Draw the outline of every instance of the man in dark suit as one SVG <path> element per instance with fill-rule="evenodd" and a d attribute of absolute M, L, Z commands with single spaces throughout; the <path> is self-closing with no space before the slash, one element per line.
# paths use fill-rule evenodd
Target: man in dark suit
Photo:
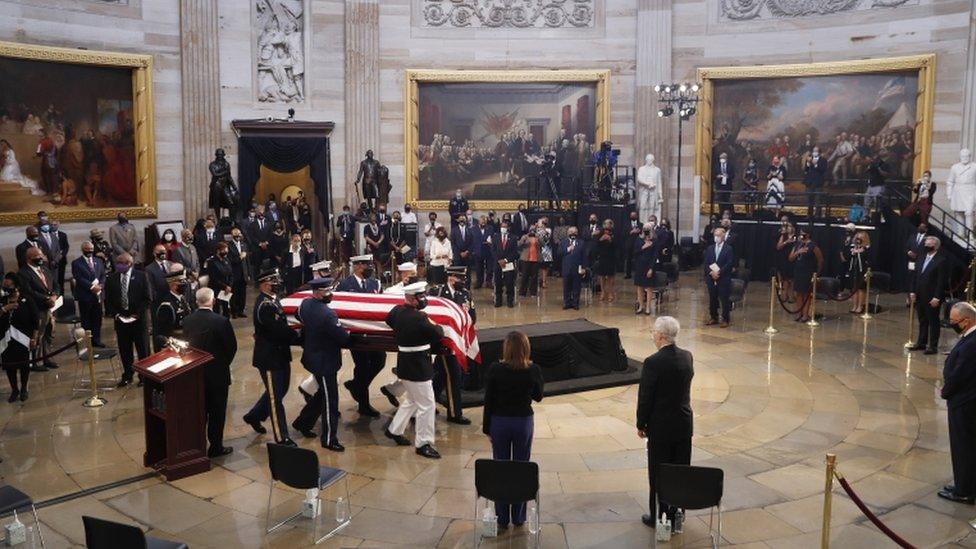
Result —
<path fill-rule="evenodd" d="M 35 247 L 26 250 L 26 265 L 19 270 L 22 286 L 22 293 L 28 298 L 32 300 L 37 310 L 39 318 L 38 332 L 40 341 L 36 352 L 37 356 L 47 356 L 51 349 L 51 324 L 52 308 L 59 297 L 53 272 L 46 267 L 46 259 L 42 249 Z M 43 365 L 34 364 L 31 369 L 35 371 L 44 371 L 58 368 L 57 364 L 49 359 L 45 359 Z"/>
<path fill-rule="evenodd" d="M 946 259 L 940 252 L 940 241 L 938 237 L 932 236 L 927 236 L 924 243 L 925 255 L 916 261 L 916 275 L 913 282 L 910 298 L 916 307 L 919 321 L 918 340 L 909 350 L 924 350 L 924 354 L 937 354 L 941 328 L 939 316 L 941 305 L 947 290 L 947 270 Z"/>
<path fill-rule="evenodd" d="M 26 226 L 25 233 L 25 240 L 16 246 L 15 250 L 18 268 L 18 270 L 28 265 L 26 254 L 28 249 L 33 248 L 40 248 L 40 243 L 38 242 L 39 236 L 39 230 L 35 225 Z"/>
<path fill-rule="evenodd" d="M 960 337 L 946 359 L 943 371 L 944 381 L 940 396 L 947 401 L 948 427 L 954 484 L 946 486 L 938 492 L 938 496 L 953 501 L 972 505 L 976 496 L 976 338 L 973 334 L 976 329 L 976 308 L 964 301 L 953 305 L 949 317 L 950 326 Z"/>
<path fill-rule="evenodd" d="M 473 267 L 474 261 L 475 236 L 474 232 L 468 224 L 465 214 L 462 213 L 457 219 L 457 224 L 451 229 L 450 238 L 453 254 L 453 265 L 468 268 Z"/>
<path fill-rule="evenodd" d="M 133 258 L 126 251 L 116 257 L 117 269 L 106 281 L 105 294 L 105 310 L 114 320 L 114 327 L 116 332 L 120 358 L 123 368 L 123 374 L 118 386 L 123 387 L 131 383 L 133 378 L 134 348 L 139 360 L 148 356 L 146 310 L 150 300 L 150 292 L 149 283 L 143 271 L 133 270 Z"/>
<path fill-rule="evenodd" d="M 101 259 L 94 256 L 94 244 L 86 241 L 81 246 L 82 256 L 72 261 L 71 270 L 74 282 L 73 297 L 78 304 L 80 321 L 83 328 L 92 332 L 92 342 L 95 347 L 104 347 L 101 340 L 102 313 L 101 296 L 106 280 L 106 271 L 105 266 Z"/>
<path fill-rule="evenodd" d="M 308 438 L 313 438 L 315 434 L 312 429 L 321 416 L 323 429 L 320 441 L 322 447 L 337 452 L 343 452 L 345 448 L 339 441 L 337 436 L 339 423 L 339 401 L 337 375 L 341 365 L 341 348 L 348 345 L 351 337 L 349 332 L 339 322 L 337 315 L 328 305 L 332 298 L 332 278 L 315 278 L 309 284 L 313 297 L 304 299 L 299 308 L 298 315 L 303 325 L 303 343 L 302 364 L 316 379 L 318 388 L 314 395 L 305 404 L 292 426 Z"/>
<path fill-rule="evenodd" d="M 928 226 L 926 222 L 922 222 L 918 225 L 917 232 L 907 238 L 905 245 L 905 251 L 907 260 L 909 267 L 909 279 L 912 280 L 920 267 L 919 258 L 923 258 L 926 254 L 925 247 L 925 240 L 928 235 Z"/>
<path fill-rule="evenodd" d="M 352 351 L 352 356 L 354 363 L 353 378 L 345 382 L 344 386 L 350 393 L 358 404 L 358 413 L 363 416 L 374 417 L 379 417 L 380 413 L 369 404 L 369 386 L 378 374 L 385 366 L 386 353 L 382 351 Z M 345 278 L 337 287 L 335 291 L 375 294 L 382 293 L 379 281 L 373 277 L 373 258 L 371 254 L 352 257 L 353 274 Z"/>
<path fill-rule="evenodd" d="M 681 325 L 673 317 L 663 316 L 656 319 L 652 332 L 653 341 L 657 349 L 656 353 L 644 360 L 640 381 L 636 417 L 636 424 L 639 437 L 648 439 L 648 475 L 650 486 L 650 513 L 642 516 L 642 522 L 653 529 L 660 512 L 657 508 L 655 488 L 658 484 L 657 476 L 661 464 L 690 464 L 693 432 L 693 414 L 690 402 L 690 389 L 694 373 L 691 353 L 676 346 L 675 341 Z M 673 524 L 677 508 L 664 504 L 661 508 Z"/>
<path fill-rule="evenodd" d="M 481 216 L 478 224 L 473 230 L 475 235 L 474 254 L 476 281 L 474 288 L 479 289 L 486 285 L 492 287 L 493 269 L 494 264 L 491 255 L 491 241 L 495 232 L 494 226 L 490 224 L 485 216 Z"/>
<path fill-rule="evenodd" d="M 587 252 L 585 244 L 578 237 L 578 228 L 570 227 L 567 232 L 567 239 L 559 243 L 557 257 L 561 259 L 561 273 L 563 281 L 563 310 L 571 308 L 579 311 L 579 301 L 581 286 L 581 270 L 585 270 L 587 265 Z"/>
<path fill-rule="evenodd" d="M 519 255 L 518 237 L 510 233 L 510 227 L 509 222 L 503 220 L 498 235 L 492 240 L 492 255 L 495 261 L 494 274 L 494 307 L 502 307 L 502 294 L 504 290 L 507 305 L 510 309 L 514 307 L 514 288 L 517 269 L 515 268 Z"/>
<path fill-rule="evenodd" d="M 145 266 L 145 271 L 150 283 L 154 304 L 158 304 L 158 300 L 165 296 L 169 291 L 166 279 L 170 271 L 169 267 L 173 263 L 167 259 L 167 252 L 165 247 L 161 244 L 157 244 L 154 248 L 153 253 L 153 261 Z"/>
<path fill-rule="evenodd" d="M 735 176 L 735 170 L 732 164 L 728 159 L 728 154 L 722 151 L 718 160 L 714 163 L 712 171 L 712 180 L 715 197 L 714 201 L 718 202 L 722 212 L 732 210 L 731 198 L 731 193 Z"/>
<path fill-rule="evenodd" d="M 513 235 L 517 238 L 519 238 L 528 232 L 530 224 L 525 212 L 525 204 L 519 204 L 517 212 L 512 217 L 510 227 Z"/>
<path fill-rule="evenodd" d="M 203 230 L 194 235 L 194 245 L 196 246 L 199 258 L 204 261 L 213 255 L 216 246 L 218 242 L 223 241 L 223 237 L 212 219 L 209 218 L 205 220 Z"/>
<path fill-rule="evenodd" d="M 709 326 L 719 324 L 719 317 L 718 310 L 721 303 L 722 313 L 720 327 L 725 328 L 729 327 L 731 305 L 730 296 L 732 272 L 734 265 L 734 253 L 731 246 L 725 242 L 726 230 L 719 226 L 713 231 L 714 243 L 706 249 L 703 262 L 705 279 L 709 294 L 709 319 L 705 324 Z"/>
<path fill-rule="evenodd" d="M 64 280 L 67 264 L 67 258 L 69 251 L 69 243 L 67 234 L 60 230 L 60 222 L 56 220 L 50 221 L 50 232 L 52 239 L 57 242 L 57 246 L 60 254 L 60 259 L 52 263 L 51 271 L 56 271 L 56 275 L 58 283 L 58 289 L 63 295 Z"/>
<path fill-rule="evenodd" d="M 223 436 L 229 388 L 231 382 L 230 367 L 237 350 L 237 340 L 230 321 L 224 316 L 214 313 L 214 291 L 208 288 L 201 288 L 196 292 L 197 309 L 183 320 L 183 333 L 190 345 L 213 355 L 214 359 L 204 367 L 204 387 L 205 409 L 207 420 L 207 434 L 209 442 L 208 456 L 212 458 L 230 454 L 234 450 L 223 445 Z"/>
<path fill-rule="evenodd" d="M 625 228 L 626 232 L 626 237 L 619 240 L 624 249 L 617 251 L 624 256 L 624 260 L 625 279 L 632 279 L 634 247 L 637 241 L 641 236 L 643 225 L 638 218 L 638 212 L 634 211 L 630 213 L 628 222 Z"/>
<path fill-rule="evenodd" d="M 232 239 L 229 243 L 229 253 L 228 258 L 232 272 L 232 296 L 230 302 L 231 318 L 247 318 L 244 312 L 246 297 L 245 262 L 249 256 L 249 248 L 240 229 L 235 227 L 231 231 Z"/>
<path fill-rule="evenodd" d="M 820 196 L 824 183 L 825 175 L 828 169 L 827 160 L 821 156 L 819 147 L 814 146 L 811 157 L 806 162 L 804 169 L 804 177 L 803 182 L 807 192 L 808 204 L 808 218 L 812 219 L 814 215 L 820 216 Z"/>
<path fill-rule="evenodd" d="M 251 262 L 253 278 L 256 284 L 259 266 L 267 259 L 272 256 L 270 243 L 273 229 L 273 223 L 269 223 L 264 214 L 264 207 L 259 205 L 256 209 L 256 217 L 254 221 L 246 227 L 245 236 L 252 253 Z M 202 260 L 210 256 L 201 256 Z"/>

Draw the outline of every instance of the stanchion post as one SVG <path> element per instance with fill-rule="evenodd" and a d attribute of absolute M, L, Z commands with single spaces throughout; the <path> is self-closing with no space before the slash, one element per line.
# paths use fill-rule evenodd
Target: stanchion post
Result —
<path fill-rule="evenodd" d="M 903 344 L 904 348 L 909 348 L 914 345 L 913 340 L 913 314 L 915 305 L 914 301 L 910 300 L 908 310 L 908 338 L 904 345 Z"/>
<path fill-rule="evenodd" d="M 771 279 L 771 286 L 769 308 L 769 322 L 764 331 L 766 334 L 771 335 L 778 333 L 778 331 L 774 326 L 774 310 L 778 286 L 778 280 L 776 275 L 773 275 Z"/>
<path fill-rule="evenodd" d="M 836 455 L 828 453 L 826 456 L 826 473 L 824 493 L 822 530 L 821 543 L 821 548 L 825 549 L 829 548 L 832 498 L 833 479 L 836 465 Z"/>
<path fill-rule="evenodd" d="M 865 275 L 864 279 L 866 286 L 865 295 L 864 312 L 860 317 L 864 320 L 869 320 L 873 318 L 870 312 L 870 293 L 872 273 L 870 266 Z"/>
<path fill-rule="evenodd" d="M 268 393 L 270 406 L 270 413 L 272 421 L 272 431 L 275 442 L 278 443 L 282 442 L 284 439 L 280 437 L 278 419 L 276 408 L 276 403 L 271 372 L 270 370 L 265 370 L 266 382 L 266 389 Z"/>
<path fill-rule="evenodd" d="M 810 311 L 810 318 L 806 324 L 811 327 L 816 327 L 821 324 L 816 319 L 817 288 L 818 278 L 818 274 L 814 273 L 811 280 L 812 286 L 812 291 L 810 295 L 811 304 Z"/>
<path fill-rule="evenodd" d="M 92 341 L 92 334 L 91 330 L 85 330 L 85 343 L 87 351 L 87 359 L 90 378 L 91 396 L 82 403 L 84 407 L 93 408 L 102 407 L 107 401 L 98 395 L 98 389 L 94 363 L 94 349 Z"/>

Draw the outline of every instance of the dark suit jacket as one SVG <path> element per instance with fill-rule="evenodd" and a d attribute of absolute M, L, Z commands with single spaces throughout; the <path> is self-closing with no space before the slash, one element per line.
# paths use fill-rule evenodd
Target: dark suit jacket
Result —
<path fill-rule="evenodd" d="M 160 299 L 164 296 L 169 293 L 169 289 L 166 279 L 166 271 L 154 260 L 144 267 L 149 280 L 152 293 L 152 298 L 154 302 Z M 165 264 L 168 268 L 170 262 L 166 260 Z"/>
<path fill-rule="evenodd" d="M 197 249 L 198 255 L 201 261 L 213 255 L 216 246 L 218 242 L 223 241 L 223 236 L 219 230 L 215 230 L 212 241 L 207 239 L 207 232 L 202 230 L 194 234 L 194 245 Z"/>
<path fill-rule="evenodd" d="M 237 352 L 237 339 L 229 319 L 208 309 L 198 309 L 183 319 L 183 334 L 191 346 L 207 352 L 214 356 L 213 360 L 205 366 L 204 375 L 205 384 L 222 385 L 227 385 L 231 384 L 230 366 Z"/>
<path fill-rule="evenodd" d="M 467 225 L 464 231 L 464 237 L 461 236 L 461 229 L 458 225 L 451 229 L 450 241 L 452 245 L 454 262 L 456 264 L 464 264 L 470 261 L 475 253 L 474 247 L 475 239 L 475 232 Z M 470 253 L 468 258 L 462 258 L 460 254 L 465 251 Z"/>
<path fill-rule="evenodd" d="M 37 310 L 43 313 L 51 308 L 47 299 L 54 294 L 54 290 L 55 279 L 53 274 L 46 266 L 41 268 L 47 282 L 46 285 L 28 265 L 19 269 L 18 273 L 21 279 L 23 287 L 22 293 L 34 303 Z"/>
<path fill-rule="evenodd" d="M 705 279 L 708 284 L 715 283 L 710 275 L 710 266 L 713 262 L 718 265 L 720 269 L 718 284 L 720 283 L 731 280 L 732 272 L 734 264 L 734 252 L 731 246 L 727 242 L 723 244 L 720 257 L 715 258 L 715 245 L 713 244 L 707 248 L 704 255 L 703 264 Z"/>
<path fill-rule="evenodd" d="M 732 190 L 735 177 L 735 169 L 731 161 L 726 161 L 726 173 L 727 177 L 726 184 L 722 185 L 721 174 L 721 163 L 717 159 L 714 163 L 712 173 L 712 181 L 715 188 L 725 191 L 728 190 Z"/>
<path fill-rule="evenodd" d="M 33 247 L 31 243 L 26 239 L 15 247 L 15 250 L 18 268 L 19 269 L 27 266 L 26 256 L 27 250 L 31 247 Z M 37 246 L 40 247 L 40 242 L 37 242 Z M 45 256 L 47 256 L 47 252 L 45 250 Z M 42 251 L 44 251 L 42 247 Z"/>
<path fill-rule="evenodd" d="M 500 233 L 493 237 L 492 246 L 492 253 L 493 257 L 496 262 L 504 259 L 511 263 L 517 261 L 519 257 L 520 251 L 518 243 L 518 236 L 513 236 L 510 232 L 507 236 L 507 243 L 505 248 L 502 247 L 502 237 Z"/>
<path fill-rule="evenodd" d="M 341 326 L 335 312 L 327 305 L 318 300 L 309 298 L 302 301 L 298 311 L 303 325 L 303 351 L 301 361 L 305 369 L 316 376 L 334 375 L 341 368 L 341 348 L 348 343 L 350 336 L 348 330 Z"/>
<path fill-rule="evenodd" d="M 74 260 L 71 265 L 71 270 L 74 281 L 74 286 L 73 295 L 76 301 L 80 303 L 93 303 L 99 301 L 99 296 L 92 292 L 91 287 L 94 281 L 98 281 L 104 289 L 106 277 L 106 272 L 104 264 L 100 258 L 96 257 L 92 258 L 94 269 L 89 268 L 87 259 L 83 256 Z"/>
<path fill-rule="evenodd" d="M 827 161 L 822 155 L 815 164 L 811 159 L 811 166 L 804 166 L 804 184 L 809 191 L 817 190 L 823 187 L 824 180 L 827 169 Z"/>
<path fill-rule="evenodd" d="M 942 398 L 947 400 L 947 407 L 954 408 L 976 400 L 976 357 L 976 334 L 971 334 L 960 339 L 950 352 L 945 362 L 943 373 L 944 384 L 941 393 Z"/>
<path fill-rule="evenodd" d="M 530 223 L 527 216 L 522 212 L 514 212 L 512 216 L 510 227 L 510 232 L 515 233 L 518 237 L 528 232 Z M 523 216 L 526 218 L 523 220 Z"/>
<path fill-rule="evenodd" d="M 934 298 L 944 300 L 947 289 L 947 269 L 946 260 L 940 250 L 931 259 L 928 266 L 923 270 L 925 255 L 920 256 L 916 263 L 916 274 L 913 284 L 912 289 L 916 296 L 917 306 L 928 306 L 927 302 Z"/>
<path fill-rule="evenodd" d="M 690 389 L 694 373 L 692 354 L 672 344 L 662 348 L 644 361 L 639 388 L 636 419 L 637 428 L 646 432 L 652 446 L 655 442 L 686 440 L 693 436 L 693 415 L 690 403 Z"/>
<path fill-rule="evenodd" d="M 121 297 L 121 273 L 116 272 L 111 274 L 106 280 L 105 293 L 105 305 L 106 313 L 111 316 L 133 316 L 142 321 L 145 317 L 145 312 L 150 300 L 150 294 L 149 283 L 144 272 L 139 270 L 132 270 L 128 288 L 128 308 L 122 308 Z"/>
<path fill-rule="evenodd" d="M 566 238 L 559 244 L 556 255 L 562 259 L 561 270 L 562 277 L 568 277 L 579 273 L 579 267 L 587 268 L 587 247 L 585 242 L 581 239 L 576 239 L 573 251 L 569 251 L 570 239 Z"/>
<path fill-rule="evenodd" d="M 238 282 L 243 281 L 245 277 L 244 268 L 244 262 L 237 248 L 237 243 L 233 242 L 228 242 L 228 250 L 229 248 L 228 258 L 232 271 L 234 281 Z M 250 250 L 248 243 L 243 240 L 240 243 L 242 251 L 247 254 L 249 254 Z"/>
<path fill-rule="evenodd" d="M 349 275 L 339 283 L 335 291 L 359 293 L 381 293 L 380 284 L 376 278 L 369 278 L 364 280 L 365 289 L 361 288 L 357 279 L 354 275 Z"/>

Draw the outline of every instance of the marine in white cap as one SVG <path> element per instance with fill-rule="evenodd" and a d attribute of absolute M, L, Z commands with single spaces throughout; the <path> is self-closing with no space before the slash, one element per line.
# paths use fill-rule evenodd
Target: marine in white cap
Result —
<path fill-rule="evenodd" d="M 400 282 L 387 288 L 384 292 L 386 294 L 393 294 L 404 295 L 404 287 L 412 283 L 417 282 L 417 265 L 410 261 L 399 264 L 397 270 L 400 276 Z"/>

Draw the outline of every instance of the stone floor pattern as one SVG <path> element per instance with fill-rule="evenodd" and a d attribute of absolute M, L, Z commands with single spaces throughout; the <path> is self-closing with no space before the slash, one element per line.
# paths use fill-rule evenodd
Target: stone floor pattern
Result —
<path fill-rule="evenodd" d="M 684 274 L 681 287 L 658 312 L 675 316 L 684 324 L 678 343 L 695 354 L 693 405 L 695 413 L 693 463 L 725 469 L 723 543 L 743 547 L 803 548 L 819 546 L 825 452 L 837 453 L 838 467 L 870 507 L 895 531 L 919 547 L 976 547 L 976 536 L 967 524 L 976 514 L 975 508 L 939 500 L 935 492 L 951 479 L 945 407 L 936 394 L 944 356 L 907 355 L 902 347 L 907 337 L 907 316 L 902 295 L 881 296 L 886 310 L 868 322 L 847 313 L 847 304 L 819 304 L 826 317 L 819 329 L 797 324 L 777 309 L 778 335 L 766 337 L 768 285 L 751 284 L 744 307 L 734 311 L 732 328 L 702 327 L 707 295 L 694 274 Z M 257 371 L 250 367 L 252 345 L 250 319 L 234 321 L 241 347 L 234 365 L 225 441 L 235 453 L 216 461 L 211 472 L 170 483 L 155 477 L 42 508 L 43 535 L 51 548 L 83 546 L 82 514 L 137 524 L 153 536 L 185 541 L 191 547 L 296 547 L 310 545 L 310 527 L 302 522 L 266 536 L 263 529 L 269 486 L 265 444 L 269 437 L 257 435 L 240 419 L 262 389 Z M 341 388 L 341 439 L 348 451 L 339 455 L 319 448 L 317 439 L 297 441 L 318 451 L 322 463 L 350 471 L 352 524 L 322 547 L 463 547 L 472 545 L 475 459 L 490 456 L 488 439 L 480 433 L 481 409 L 466 410 L 474 425 L 462 427 L 437 419 L 437 447 L 445 458 L 434 462 L 415 455 L 412 448 L 396 448 L 382 434 L 392 412 L 374 384 L 373 403 L 385 416 L 371 421 L 359 417 L 347 392 Z M 536 406 L 533 458 L 542 469 L 542 539 L 544 547 L 650 547 L 653 533 L 639 522 L 647 509 L 646 452 L 633 427 L 637 385 L 548 398 Z M 0 475 L 41 502 L 148 472 L 141 464 L 144 449 L 141 392 L 134 387 L 107 393 L 108 405 L 93 411 L 80 406 L 84 395 L 71 392 L 80 365 L 72 358 L 62 358 L 60 370 L 33 375 L 29 402 L 0 405 Z M 633 289 L 621 279 L 616 304 L 591 303 L 579 311 L 563 311 L 558 279 L 537 299 L 523 299 L 516 309 L 491 308 L 487 291 L 477 291 L 480 327 L 503 326 L 583 317 L 619 329 L 628 356 L 641 360 L 652 352 L 650 329 L 654 317 L 633 315 Z M 833 547 L 893 547 L 837 487 L 834 494 L 832 540 Z M 670 546 L 707 547 L 707 512 L 690 515 L 684 532 Z M 304 374 L 293 352 L 292 390 L 285 402 L 289 421 L 296 416 L 302 400 L 295 387 Z M 272 505 L 281 513 L 302 501 L 298 492 L 285 488 L 274 491 Z M 488 546 L 528 547 L 524 528 L 499 537 Z M 351 360 L 346 353 L 340 382 L 351 374 Z M 955 341 L 950 332 L 944 331 L 943 351 Z M 393 356 L 378 381 L 389 380 Z M 58 325 L 58 341 L 66 341 L 67 328 Z"/>

